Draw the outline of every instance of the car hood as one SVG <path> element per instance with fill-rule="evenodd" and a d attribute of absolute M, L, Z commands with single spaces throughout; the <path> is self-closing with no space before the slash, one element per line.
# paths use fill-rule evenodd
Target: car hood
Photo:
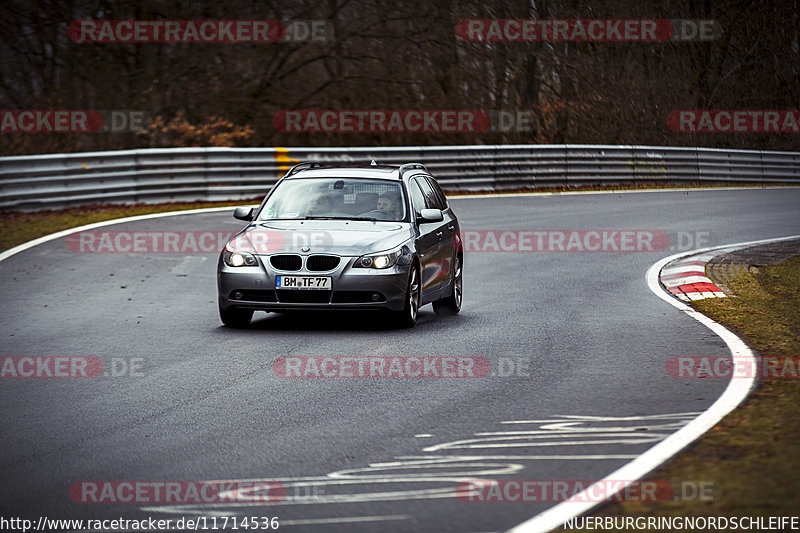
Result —
<path fill-rule="evenodd" d="M 337 220 L 291 220 L 289 221 L 271 221 L 257 222 L 247 227 L 230 241 L 231 246 L 237 249 L 260 255 L 267 255 L 277 253 L 296 253 L 301 254 L 328 253 L 344 256 L 358 256 L 369 253 L 385 251 L 400 245 L 412 237 L 410 224 L 401 222 Z"/>

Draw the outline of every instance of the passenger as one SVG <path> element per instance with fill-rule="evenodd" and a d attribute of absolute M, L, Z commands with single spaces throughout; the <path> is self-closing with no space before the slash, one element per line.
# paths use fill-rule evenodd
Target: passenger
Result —
<path fill-rule="evenodd" d="M 317 193 L 317 194 L 313 196 L 309 202 L 308 207 L 307 215 L 319 215 L 331 212 L 330 200 L 327 196 L 321 193 Z"/>

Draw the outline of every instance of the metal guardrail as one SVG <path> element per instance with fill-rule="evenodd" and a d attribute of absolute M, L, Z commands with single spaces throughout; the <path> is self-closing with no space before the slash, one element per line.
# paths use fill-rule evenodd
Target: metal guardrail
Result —
<path fill-rule="evenodd" d="M 341 148 L 175 148 L 0 157 L 0 210 L 18 210 L 104 203 L 143 203 L 244 200 L 261 197 L 294 163 L 301 161 L 356 162 L 391 164 L 420 161 L 435 175 L 444 188 L 451 190 L 492 190 L 632 182 L 703 182 L 800 183 L 800 152 L 787 152 L 617 145 L 474 145 L 464 146 L 361 147 Z"/>

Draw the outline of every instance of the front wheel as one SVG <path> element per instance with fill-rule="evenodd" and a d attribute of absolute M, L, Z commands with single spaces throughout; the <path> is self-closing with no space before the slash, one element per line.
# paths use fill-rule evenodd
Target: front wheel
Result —
<path fill-rule="evenodd" d="M 226 326 L 234 328 L 245 328 L 250 324 L 253 314 L 253 310 L 231 308 L 225 309 L 219 308 L 219 313 L 222 323 Z"/>
<path fill-rule="evenodd" d="M 420 300 L 420 289 L 419 272 L 417 266 L 412 266 L 409 274 L 409 278 L 406 293 L 404 310 L 397 313 L 396 323 L 399 327 L 410 328 L 414 326 L 417 320 Z"/>
<path fill-rule="evenodd" d="M 436 314 L 440 316 L 454 315 L 460 312 L 463 295 L 463 276 L 461 258 L 457 256 L 454 263 L 454 274 L 452 282 L 452 291 L 451 295 L 433 302 L 433 308 Z"/>

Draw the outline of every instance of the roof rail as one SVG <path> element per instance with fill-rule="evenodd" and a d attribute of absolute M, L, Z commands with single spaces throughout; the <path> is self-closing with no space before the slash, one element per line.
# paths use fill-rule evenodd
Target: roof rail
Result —
<path fill-rule="evenodd" d="M 413 170 L 422 170 L 428 172 L 426 167 L 420 163 L 407 163 L 400 166 L 399 171 L 399 178 L 402 179 L 404 173 Z"/>
<path fill-rule="evenodd" d="M 293 166 L 284 174 L 284 178 L 305 170 L 346 166 L 354 166 L 359 167 L 363 165 L 356 165 L 344 163 L 339 165 L 330 162 L 310 161 L 301 162 Z M 402 179 L 404 173 L 414 170 L 421 170 L 425 172 L 429 172 L 425 166 L 420 163 L 407 163 L 399 166 L 399 178 Z M 375 166 L 383 168 L 390 168 L 386 165 L 380 165 L 373 161 L 372 161 L 369 166 Z"/>
<path fill-rule="evenodd" d="M 287 177 L 293 174 L 302 170 L 306 170 L 314 168 L 320 168 L 325 164 L 321 162 L 300 162 L 292 167 L 285 173 L 283 177 Z"/>

